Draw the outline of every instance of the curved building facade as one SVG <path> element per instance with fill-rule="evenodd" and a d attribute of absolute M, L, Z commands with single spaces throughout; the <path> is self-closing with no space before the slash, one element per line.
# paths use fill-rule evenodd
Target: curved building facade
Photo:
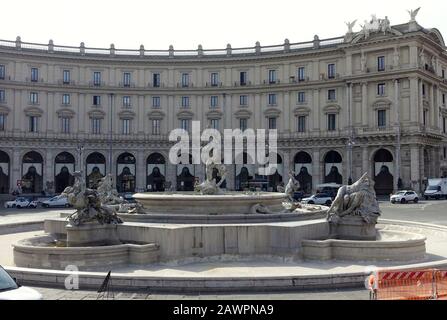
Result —
<path fill-rule="evenodd" d="M 438 30 L 424 28 L 412 21 L 406 24 L 374 28 L 332 39 L 293 43 L 264 47 L 257 43 L 255 47 L 234 49 L 229 45 L 224 50 L 173 50 L 137 50 L 99 49 L 58 46 L 51 42 L 45 45 L 22 42 L 19 37 L 14 41 L 0 40 L 0 193 L 8 194 L 20 185 L 24 193 L 59 192 L 73 181 L 73 172 L 83 169 L 88 186 L 95 187 L 102 176 L 110 172 L 115 176 L 118 191 L 125 193 L 142 190 L 161 191 L 171 184 L 173 189 L 190 190 L 196 178 L 203 179 L 205 166 L 188 164 L 174 165 L 168 161 L 169 148 L 174 144 L 167 139 L 171 130 L 178 128 L 190 129 L 192 120 L 202 121 L 202 128 L 230 129 L 261 128 L 278 130 L 278 171 L 266 179 L 271 189 L 287 179 L 289 170 L 295 171 L 303 189 L 310 192 L 319 184 L 332 182 L 345 183 L 368 172 L 375 177 L 377 194 L 388 194 L 398 188 L 412 188 L 420 192 L 428 178 L 447 176 L 446 96 L 447 92 L 447 56 L 442 36 Z M 241 190 L 257 179 L 254 165 L 230 165 L 226 188 Z"/>

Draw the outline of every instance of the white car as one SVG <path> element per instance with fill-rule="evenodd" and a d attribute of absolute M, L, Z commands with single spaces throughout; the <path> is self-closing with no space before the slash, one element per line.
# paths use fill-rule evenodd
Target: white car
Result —
<path fill-rule="evenodd" d="M 42 295 L 36 290 L 18 285 L 14 279 L 0 266 L 0 300 L 42 300 Z"/>
<path fill-rule="evenodd" d="M 327 194 L 322 193 L 320 194 L 312 195 L 311 197 L 302 199 L 301 203 L 302 202 L 304 204 L 315 204 L 320 205 L 331 206 L 332 202 L 332 200 L 331 196 Z"/>
<path fill-rule="evenodd" d="M 23 197 L 18 197 L 13 201 L 9 201 L 5 202 L 4 207 L 7 208 L 37 208 L 37 202 Z"/>
<path fill-rule="evenodd" d="M 57 196 L 47 200 L 46 200 L 42 202 L 42 206 L 45 208 L 54 207 L 70 207 L 67 197 L 63 196 Z"/>
<path fill-rule="evenodd" d="M 390 197 L 390 202 L 394 204 L 395 203 L 400 203 L 404 204 L 410 202 L 418 203 L 419 199 L 418 195 L 416 192 L 412 191 L 400 191 Z"/>

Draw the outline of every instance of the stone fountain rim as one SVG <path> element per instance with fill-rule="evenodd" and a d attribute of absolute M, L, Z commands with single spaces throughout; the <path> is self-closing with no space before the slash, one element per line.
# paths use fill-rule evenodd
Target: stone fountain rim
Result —
<path fill-rule="evenodd" d="M 148 192 L 146 193 L 137 193 L 132 196 L 135 200 L 172 200 L 174 199 L 180 201 L 184 200 L 205 201 L 215 200 L 216 201 L 222 200 L 226 201 L 230 198 L 233 200 L 257 200 L 261 199 L 266 200 L 272 199 L 273 200 L 285 199 L 287 195 L 283 193 L 269 192 L 249 193 L 233 192 L 235 193 L 229 192 L 224 194 L 216 195 L 203 195 L 198 193 L 190 192 L 174 192 L 152 193 Z"/>

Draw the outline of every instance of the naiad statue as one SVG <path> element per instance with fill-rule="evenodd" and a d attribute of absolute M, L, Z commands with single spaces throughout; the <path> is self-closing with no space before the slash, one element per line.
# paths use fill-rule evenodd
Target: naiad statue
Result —
<path fill-rule="evenodd" d="M 98 191 L 92 189 L 88 189 L 82 181 L 81 174 L 80 172 L 74 172 L 75 181 L 73 187 L 68 187 L 63 191 L 62 195 L 67 197 L 68 202 L 77 210 L 67 218 L 72 226 L 79 226 L 86 223 L 96 221 L 102 224 L 120 224 L 123 222 L 116 213 L 116 211 L 107 206 L 102 204 Z"/>

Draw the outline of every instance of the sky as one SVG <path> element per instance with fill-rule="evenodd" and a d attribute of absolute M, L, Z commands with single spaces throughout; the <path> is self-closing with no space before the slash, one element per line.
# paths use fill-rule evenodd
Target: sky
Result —
<path fill-rule="evenodd" d="M 129 0 L 123 1 L 110 0 L 3 0 L 1 5 L 2 19 L 0 31 L 0 40 L 15 40 L 16 36 L 21 36 L 23 42 L 47 43 L 52 38 L 55 44 L 78 46 L 81 41 L 88 47 L 108 48 L 112 42 L 117 49 L 138 49 L 141 43 L 148 49 L 167 49 L 172 44 L 175 49 L 196 49 L 200 43 L 204 49 L 224 49 L 229 42 L 233 48 L 242 47 L 253 47 L 258 40 L 263 45 L 281 44 L 286 37 L 293 43 L 298 42 L 311 41 L 316 34 L 322 39 L 344 35 L 347 30 L 345 22 L 359 19 L 353 31 L 360 31 L 359 23 L 371 19 L 371 14 L 376 14 L 379 19 L 388 16 L 392 25 L 409 22 L 407 10 L 422 7 L 417 18 L 418 23 L 427 28 L 438 28 L 447 40 L 447 0 L 376 0 L 372 1 L 350 0 L 329 1 L 315 0 L 187 0 Z"/>

